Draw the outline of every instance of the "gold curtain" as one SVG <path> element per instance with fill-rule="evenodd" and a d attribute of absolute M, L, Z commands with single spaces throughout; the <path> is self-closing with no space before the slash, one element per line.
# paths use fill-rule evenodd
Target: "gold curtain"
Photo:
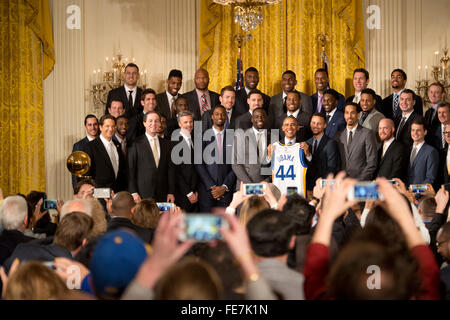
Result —
<path fill-rule="evenodd" d="M 314 71 L 323 65 L 320 58 L 322 52 L 321 45 L 317 38 L 320 33 L 326 33 L 330 40 L 326 45 L 326 53 L 329 59 L 330 86 L 346 96 L 353 94 L 352 77 L 354 68 L 364 67 L 364 44 L 362 0 L 284 0 L 278 4 L 265 6 L 263 10 L 263 23 L 251 32 L 253 39 L 243 43 L 242 50 L 243 69 L 252 66 L 256 67 L 260 73 L 259 89 L 271 96 L 281 92 L 281 73 L 289 68 L 297 74 L 297 89 L 308 94 L 315 93 Z M 235 22 L 232 7 L 215 4 L 210 0 L 201 0 L 200 56 L 200 65 L 209 71 L 211 80 L 210 85 L 211 90 L 218 91 L 225 85 L 234 84 L 236 73 L 237 44 L 232 39 L 241 29 Z"/>
<path fill-rule="evenodd" d="M 51 21 L 48 0 L 5 0 L 0 2 L 0 59 L 1 63 L 0 71 L 0 186 L 3 190 L 5 196 L 20 192 L 25 194 L 32 190 L 38 190 L 45 191 L 44 125 L 43 118 L 43 80 L 52 70 L 54 63 L 54 51 Z"/>

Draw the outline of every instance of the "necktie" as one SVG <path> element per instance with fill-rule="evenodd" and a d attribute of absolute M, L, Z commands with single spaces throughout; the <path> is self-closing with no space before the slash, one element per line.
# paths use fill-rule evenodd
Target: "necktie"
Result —
<path fill-rule="evenodd" d="M 209 109 L 207 100 L 206 99 L 206 94 L 202 94 L 201 99 L 201 112 L 203 116 L 203 113 Z"/>
<path fill-rule="evenodd" d="M 417 154 L 417 148 L 415 147 L 413 147 L 410 158 L 410 166 L 412 166 L 414 161 Z"/>
<path fill-rule="evenodd" d="M 262 152 L 262 132 L 258 132 L 257 137 L 257 152 L 258 160 L 259 162 Z"/>
<path fill-rule="evenodd" d="M 432 125 L 432 124 L 436 114 L 436 110 L 435 112 L 434 108 L 431 108 L 431 116 L 429 122 L 429 126 L 431 129 Z"/>
<path fill-rule="evenodd" d="M 321 112 L 322 109 L 323 95 L 319 95 L 318 105 L 317 108 L 317 112 Z"/>
<path fill-rule="evenodd" d="M 133 91 L 131 90 L 129 90 L 129 95 L 128 102 L 130 111 L 133 107 L 133 99 L 132 95 Z"/>
<path fill-rule="evenodd" d="M 349 150 L 352 143 L 352 138 L 353 132 L 351 131 L 349 131 L 348 137 L 348 141 L 347 146 Z"/>
<path fill-rule="evenodd" d="M 194 147 L 191 137 L 189 137 L 188 140 L 189 147 L 192 149 L 194 149 Z"/>
<path fill-rule="evenodd" d="M 287 112 L 286 101 L 287 97 L 286 95 L 283 99 L 283 113 L 286 113 Z"/>
<path fill-rule="evenodd" d="M 368 115 L 368 112 L 363 111 L 362 114 L 362 115 L 360 119 L 360 125 L 364 125 L 363 124 Z"/>
<path fill-rule="evenodd" d="M 175 95 L 174 97 L 173 95 L 171 101 L 171 105 L 170 107 L 172 111 L 171 114 L 172 118 L 176 118 L 176 111 L 174 105 L 174 103 L 176 99 Z"/>
<path fill-rule="evenodd" d="M 315 138 L 314 140 L 313 146 L 313 150 L 312 154 L 315 154 L 317 149 L 317 141 Z"/>
<path fill-rule="evenodd" d="M 393 116 L 395 119 L 399 105 L 399 94 L 394 93 L 393 106 Z"/>
<path fill-rule="evenodd" d="M 406 117 L 403 117 L 397 130 L 396 137 L 397 140 L 399 134 L 403 127 L 406 121 Z"/>
<path fill-rule="evenodd" d="M 445 126 L 441 125 L 441 145 L 442 149 L 445 148 L 446 141 L 445 140 Z"/>
<path fill-rule="evenodd" d="M 159 165 L 159 157 L 156 142 L 157 137 L 151 139 L 151 147 L 153 155 L 155 162 L 156 167 L 160 166 Z"/>
<path fill-rule="evenodd" d="M 227 116 L 226 122 L 225 124 L 225 128 L 228 128 L 230 121 L 230 111 L 228 111 L 226 112 Z"/>
<path fill-rule="evenodd" d="M 216 138 L 218 150 L 219 156 L 219 160 L 222 156 L 222 136 L 221 138 L 222 134 L 219 132 L 218 131 Z"/>
<path fill-rule="evenodd" d="M 292 141 L 288 141 L 288 144 L 286 145 L 290 146 L 294 144 L 293 143 Z"/>
<path fill-rule="evenodd" d="M 450 174 L 450 159 L 449 155 L 450 157 L 449 151 L 447 151 L 447 160 L 446 158 L 447 162 L 446 160 L 447 164 L 447 172 L 449 176 Z"/>
<path fill-rule="evenodd" d="M 328 125 L 329 122 L 331 117 L 330 115 L 326 115 L 326 124 Z"/>
<path fill-rule="evenodd" d="M 125 157 L 126 155 L 126 147 L 127 143 L 125 139 L 123 141 L 122 139 L 121 148 L 122 152 Z"/>
<path fill-rule="evenodd" d="M 109 144 L 110 157 L 114 172 L 114 173 L 117 178 L 118 170 L 118 165 L 116 157 L 114 150 L 116 148 L 113 142 L 111 141 Z"/>
<path fill-rule="evenodd" d="M 381 158 L 383 158 L 385 154 L 386 150 L 386 143 L 383 143 L 383 146 Z"/>

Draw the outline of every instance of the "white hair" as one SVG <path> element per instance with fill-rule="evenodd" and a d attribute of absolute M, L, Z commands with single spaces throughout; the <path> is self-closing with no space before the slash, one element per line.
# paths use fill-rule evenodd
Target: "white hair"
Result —
<path fill-rule="evenodd" d="M 4 200 L 0 209 L 0 219 L 3 229 L 8 230 L 16 230 L 20 228 L 28 214 L 28 208 L 26 200 L 20 196 L 9 196 Z"/>
<path fill-rule="evenodd" d="M 66 215 L 69 213 L 77 211 L 78 212 L 82 212 L 86 214 L 91 217 L 92 217 L 92 206 L 90 202 L 85 199 L 73 199 L 75 200 L 70 200 L 64 203 L 63 207 L 61 208 L 60 219 L 60 220 Z"/>

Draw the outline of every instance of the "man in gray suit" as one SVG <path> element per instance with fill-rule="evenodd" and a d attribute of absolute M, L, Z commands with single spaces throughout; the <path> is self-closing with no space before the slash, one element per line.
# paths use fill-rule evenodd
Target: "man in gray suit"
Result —
<path fill-rule="evenodd" d="M 377 140 L 377 147 L 381 144 L 380 140 L 378 136 L 378 125 L 380 120 L 384 118 L 383 114 L 375 109 L 376 101 L 376 94 L 374 90 L 366 88 L 361 91 L 360 105 L 362 110 L 359 116 L 359 124 L 364 127 L 371 130 L 375 133 Z"/>
<path fill-rule="evenodd" d="M 344 116 L 346 123 L 346 128 L 337 134 L 335 138 L 338 142 L 342 165 L 341 169 L 345 171 L 349 177 L 355 178 L 359 180 L 372 180 L 374 177 L 375 171 L 377 167 L 377 151 L 375 135 L 373 131 L 363 127 L 358 124 L 359 116 L 357 110 L 359 106 L 355 103 L 351 102 L 346 104 L 344 111 Z"/>
<path fill-rule="evenodd" d="M 296 74 L 290 70 L 286 70 L 282 75 L 281 83 L 283 91 L 280 93 L 273 96 L 270 101 L 269 111 L 269 115 L 275 122 L 275 119 L 279 118 L 282 114 L 287 112 L 286 105 L 287 92 L 295 91 L 295 87 L 297 83 Z M 312 115 L 312 102 L 311 97 L 299 91 L 301 100 L 301 110 L 307 114 L 309 119 Z M 275 125 L 275 123 L 272 124 Z"/>
<path fill-rule="evenodd" d="M 241 181 L 244 183 L 258 183 L 266 179 L 261 174 L 261 167 L 265 157 L 265 152 L 268 142 L 267 130 L 264 129 L 268 118 L 263 108 L 257 108 L 253 111 L 251 121 L 253 125 L 250 129 L 246 130 L 244 135 L 240 129 L 236 134 L 234 140 L 234 148 L 232 169 L 237 177 L 236 190 L 239 190 Z"/>

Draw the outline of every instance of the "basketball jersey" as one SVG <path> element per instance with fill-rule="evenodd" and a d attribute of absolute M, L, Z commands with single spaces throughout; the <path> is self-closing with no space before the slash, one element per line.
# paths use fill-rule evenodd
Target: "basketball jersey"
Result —
<path fill-rule="evenodd" d="M 298 193 L 304 197 L 306 194 L 306 176 L 307 166 L 304 153 L 299 144 L 299 142 L 289 146 L 277 142 L 273 144 L 272 150 L 272 183 L 280 190 L 281 194 L 287 194 L 287 187 L 297 187 Z"/>

